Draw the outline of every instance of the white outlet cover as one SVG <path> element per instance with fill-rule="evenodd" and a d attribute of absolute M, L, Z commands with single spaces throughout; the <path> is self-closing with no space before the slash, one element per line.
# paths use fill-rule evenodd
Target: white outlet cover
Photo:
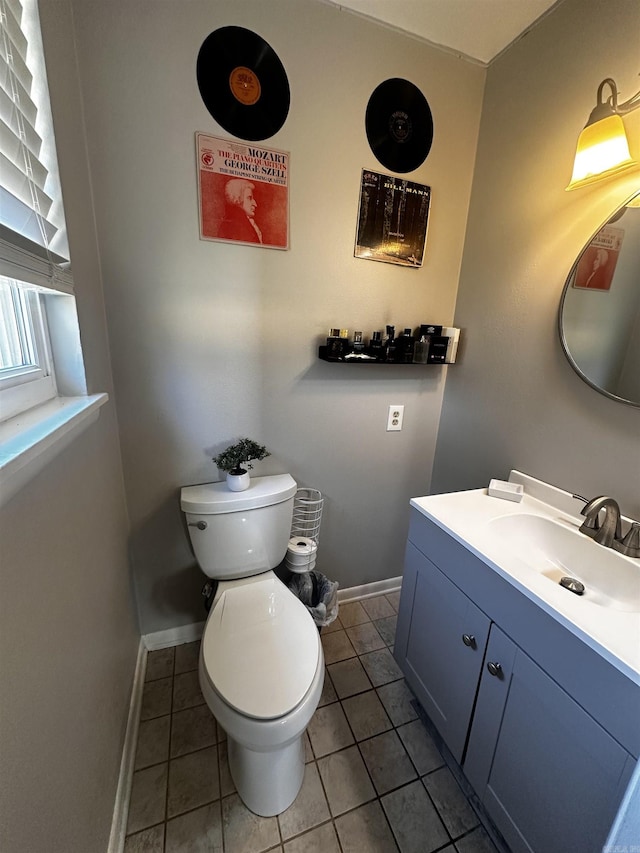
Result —
<path fill-rule="evenodd" d="M 387 431 L 400 431 L 402 427 L 404 411 L 404 404 L 393 404 L 389 406 L 388 414 L 387 427 L 386 426 Z"/>

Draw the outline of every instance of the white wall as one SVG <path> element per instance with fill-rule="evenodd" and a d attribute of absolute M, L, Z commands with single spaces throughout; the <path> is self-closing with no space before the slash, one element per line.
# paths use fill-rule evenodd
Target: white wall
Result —
<path fill-rule="evenodd" d="M 504 477 L 514 467 L 561 487 L 588 496 L 610 494 L 618 499 L 624 512 L 637 518 L 640 514 L 638 438 L 640 434 L 640 410 L 603 397 L 581 380 L 564 358 L 556 329 L 559 298 L 572 263 L 589 238 L 638 184 L 638 172 L 589 188 L 566 193 L 578 134 L 595 103 L 595 93 L 602 78 L 613 76 L 626 99 L 637 89 L 640 4 L 627 0 L 610 0 L 606 5 L 590 0 L 567 0 L 489 68 L 455 322 L 465 330 L 461 363 L 449 374 L 439 432 L 432 488 L 434 492 L 485 486 L 491 477 Z M 636 160 L 640 155 L 640 111 L 626 118 Z"/>
<path fill-rule="evenodd" d="M 127 549 L 128 525 L 114 403 L 103 406 L 98 420 L 4 506 L 0 517 L 0 848 L 8 853 L 101 853 L 107 846 L 139 637 L 132 604 Z M 106 328 L 74 55 L 67 3 L 48 3 L 41 12 L 75 279 L 89 392 L 112 391 Z"/>
<path fill-rule="evenodd" d="M 315 0 L 150 2 L 126 0 L 109 2 L 74 2 L 75 26 L 106 300 L 132 538 L 131 548 L 142 631 L 149 632 L 202 618 L 199 592 L 203 579 L 191 554 L 179 506 L 180 486 L 219 478 L 210 456 L 244 433 L 266 444 L 273 454 L 254 473 L 290 472 L 300 484 L 320 489 L 326 496 L 318 568 L 347 587 L 400 574 L 410 496 L 428 491 L 446 368 L 337 367 L 317 360 L 317 346 L 333 325 L 365 330 L 452 320 L 485 77 L 485 70 Z M 224 25 L 248 26 L 267 40 L 281 57 L 291 85 L 291 107 L 285 126 L 264 144 L 291 153 L 291 248 L 287 252 L 199 241 L 194 132 L 230 137 L 207 112 L 196 87 L 195 63 L 200 45 L 210 32 Z M 368 147 L 363 120 L 367 102 L 377 84 L 395 75 L 419 85 L 431 104 L 435 125 L 434 145 L 426 163 L 407 177 L 433 186 L 433 200 L 425 264 L 419 271 L 353 258 L 361 169 L 384 171 Z M 392 402 L 405 404 L 405 427 L 401 433 L 386 433 L 387 408 Z"/>

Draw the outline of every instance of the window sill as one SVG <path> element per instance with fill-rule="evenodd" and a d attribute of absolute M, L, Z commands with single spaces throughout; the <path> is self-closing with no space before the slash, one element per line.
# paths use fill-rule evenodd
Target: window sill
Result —
<path fill-rule="evenodd" d="M 97 420 L 100 408 L 109 400 L 106 392 L 89 396 L 57 398 L 0 424 L 0 506 L 4 505 L 13 495 L 35 476 L 59 453 L 71 443 L 80 433 Z"/>

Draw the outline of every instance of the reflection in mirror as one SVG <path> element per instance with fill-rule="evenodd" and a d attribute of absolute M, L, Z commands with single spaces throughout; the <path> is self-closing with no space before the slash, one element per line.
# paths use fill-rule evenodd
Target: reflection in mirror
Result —
<path fill-rule="evenodd" d="M 559 329 L 563 348 L 571 365 L 588 384 L 605 395 L 631 405 L 640 406 L 640 191 L 615 212 L 587 244 L 575 262 L 566 281 L 560 304 Z"/>

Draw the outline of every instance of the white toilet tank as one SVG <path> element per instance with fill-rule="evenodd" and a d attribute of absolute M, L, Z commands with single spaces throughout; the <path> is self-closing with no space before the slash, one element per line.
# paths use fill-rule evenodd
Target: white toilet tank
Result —
<path fill-rule="evenodd" d="M 247 577 L 267 571 L 277 566 L 285 556 L 291 528 L 293 505 L 297 484 L 288 473 L 262 477 L 252 477 L 249 488 L 240 492 L 230 491 L 225 482 L 221 482 L 185 487 L 181 489 L 181 509 L 185 512 L 194 553 L 201 569 L 209 577 L 219 579 L 233 579 Z"/>

